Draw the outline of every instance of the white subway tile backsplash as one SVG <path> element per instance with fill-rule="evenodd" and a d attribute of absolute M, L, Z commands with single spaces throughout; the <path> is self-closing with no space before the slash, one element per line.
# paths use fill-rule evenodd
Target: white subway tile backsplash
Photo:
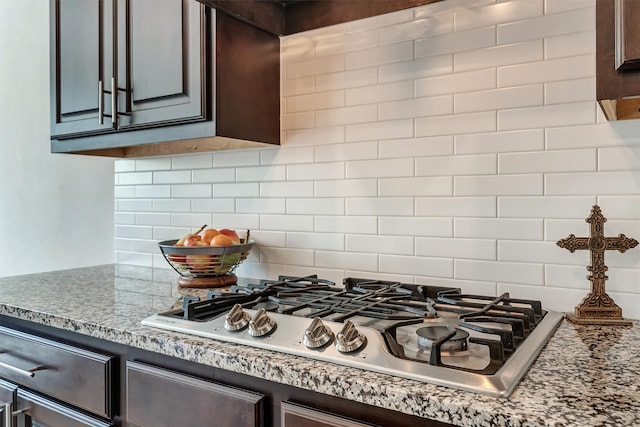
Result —
<path fill-rule="evenodd" d="M 490 111 L 488 112 L 483 112 L 419 118 L 415 118 L 415 132 L 416 136 L 436 136 L 456 134 L 473 133 L 489 132 L 497 130 L 497 123 L 496 112 Z"/>
<path fill-rule="evenodd" d="M 454 194 L 457 196 L 484 196 L 493 195 L 497 196 L 514 195 L 543 195 L 543 178 L 541 174 L 519 174 L 517 175 L 475 176 L 458 176 L 454 177 Z"/>
<path fill-rule="evenodd" d="M 322 198 L 292 198 L 286 200 L 286 212 L 290 214 L 301 214 L 324 215 L 345 215 L 345 198 L 330 198 L 324 197 Z"/>
<path fill-rule="evenodd" d="M 504 218 L 574 218 L 582 216 L 585 212 L 585 207 L 592 206 L 595 202 L 595 197 L 578 196 L 576 197 L 551 197 L 547 196 L 525 197 L 514 196 L 510 197 L 498 197 L 498 216 Z"/>
<path fill-rule="evenodd" d="M 313 197 L 313 181 L 293 181 L 291 182 L 268 182 L 254 183 L 259 186 L 259 197 L 281 197 L 285 195 L 288 197 Z"/>
<path fill-rule="evenodd" d="M 304 145 L 311 146 L 321 144 L 331 144 L 345 142 L 345 130 L 344 126 L 336 126 L 334 127 L 330 127 L 307 129 L 293 129 L 284 132 L 288 146 L 299 146 Z"/>
<path fill-rule="evenodd" d="M 377 67 L 370 67 L 355 70 L 351 70 L 326 74 L 317 75 L 315 81 L 315 89 L 319 92 L 350 88 L 354 87 L 371 85 L 377 83 Z"/>
<path fill-rule="evenodd" d="M 496 244 L 495 240 L 487 239 L 440 238 L 436 238 L 416 237 L 416 255 L 421 256 L 435 257 L 458 258 L 489 260 L 496 260 Z"/>
<path fill-rule="evenodd" d="M 520 298 L 538 298 L 548 309 L 573 310 L 589 289 L 586 266 L 590 263 L 588 250 L 572 253 L 556 246 L 556 241 L 569 235 L 588 236 L 590 225 L 584 221 L 597 202 L 608 219 L 604 234 L 640 237 L 640 121 L 607 122 L 595 100 L 595 0 L 445 0 L 368 19 L 281 37 L 281 145 L 275 147 L 114 161 L 116 262 L 170 268 L 157 249 L 157 241 L 175 238 L 204 225 L 250 231 L 257 245 L 237 272 L 246 277 L 317 274 L 340 283 L 346 275 L 459 287 L 465 292 L 488 294 L 507 291 Z M 640 249 L 622 253 L 607 251 L 605 264 L 609 265 L 607 289 L 628 314 L 639 316 Z"/>
<path fill-rule="evenodd" d="M 171 185 L 171 197 L 179 198 L 202 197 L 212 197 L 212 188 L 211 184 L 177 184 L 175 185 Z M 166 197 L 165 195 L 160 197 Z"/>
<path fill-rule="evenodd" d="M 529 129 L 524 130 L 475 134 L 459 135 L 455 135 L 455 154 L 470 154 L 524 151 L 532 151 L 544 149 L 544 129 Z"/>
<path fill-rule="evenodd" d="M 543 240 L 543 221 L 540 219 L 518 219 L 496 218 L 454 218 L 454 237 L 475 238 L 502 239 L 535 240 Z"/>
<path fill-rule="evenodd" d="M 135 197 L 138 198 L 166 198 L 171 197 L 171 185 L 139 185 L 134 187 Z"/>
<path fill-rule="evenodd" d="M 532 127 L 543 128 L 548 127 L 577 125 L 590 123 L 594 121 L 596 104 L 590 100 L 589 102 L 581 102 L 514 109 L 498 111 L 498 130 L 503 131 L 507 130 L 528 129 Z"/>
<path fill-rule="evenodd" d="M 346 235 L 346 251 L 351 252 L 364 252 L 385 254 L 414 255 L 414 238 L 407 236 L 393 236 L 349 235 Z"/>
<path fill-rule="evenodd" d="M 286 100 L 286 112 L 290 113 L 306 111 L 313 111 L 317 109 L 323 110 L 328 109 L 337 108 L 345 106 L 345 90 L 340 90 L 338 91 L 333 91 L 317 93 L 306 94 L 288 97 Z"/>
<path fill-rule="evenodd" d="M 640 146 L 633 146 L 629 147 L 614 147 L 600 148 L 598 151 L 598 170 L 604 171 L 627 170 L 636 170 L 640 169 Z"/>
<path fill-rule="evenodd" d="M 379 271 L 384 273 L 405 274 L 409 271 L 417 275 L 426 276 L 431 276 L 449 278 L 453 278 L 453 260 L 446 258 L 435 258 L 412 256 L 389 255 L 381 254 Z"/>
<path fill-rule="evenodd" d="M 393 177 L 404 176 L 414 176 L 414 163 L 413 159 L 405 158 L 400 159 L 390 159 L 370 160 L 350 161 L 346 162 L 346 175 L 348 179 L 369 178 Z"/>
<path fill-rule="evenodd" d="M 453 54 L 445 54 L 422 59 L 384 65 L 379 67 L 379 82 L 410 81 L 417 78 L 440 75 L 448 74 L 453 71 Z"/>
<path fill-rule="evenodd" d="M 479 111 L 498 110 L 513 108 L 535 106 L 539 106 L 543 104 L 543 85 L 526 85 L 528 86 L 511 87 L 464 93 L 454 94 L 455 113 L 466 113 Z"/>
<path fill-rule="evenodd" d="M 153 172 L 125 172 L 123 173 L 116 173 L 116 181 L 117 185 L 134 185 L 153 184 Z"/>
<path fill-rule="evenodd" d="M 640 211 L 640 195 L 625 195 L 623 196 L 598 196 L 597 203 L 601 208 L 607 218 L 616 219 L 637 219 Z M 596 204 L 595 200 L 592 204 Z"/>
<path fill-rule="evenodd" d="M 376 271 L 378 264 L 378 254 L 329 251 L 315 251 L 315 266 L 323 268 L 353 269 L 365 271 Z"/>
<path fill-rule="evenodd" d="M 422 158 L 416 158 L 416 176 L 460 175 L 496 174 L 497 168 L 497 163 L 495 154 L 483 154 L 481 155 L 469 155 L 445 156 Z"/>
<path fill-rule="evenodd" d="M 496 69 L 484 69 L 480 70 L 422 78 L 415 81 L 415 91 L 417 97 L 421 97 L 473 91 L 496 88 Z"/>
<path fill-rule="evenodd" d="M 218 151 L 213 154 L 213 167 L 226 167 L 249 166 L 259 165 L 260 161 L 260 150 L 232 150 L 228 151 Z"/>
<path fill-rule="evenodd" d="M 396 139 L 381 141 L 379 150 L 381 158 L 423 157 L 428 156 L 433 156 L 450 155 L 454 153 L 453 144 L 453 136 L 442 136 L 438 137 L 413 138 L 403 139 Z"/>
<path fill-rule="evenodd" d="M 479 280 L 499 282 L 507 282 L 517 284 L 525 284 L 543 286 L 543 264 L 496 261 L 470 260 L 460 259 L 456 259 L 454 267 L 454 277 L 466 280 Z"/>
<path fill-rule="evenodd" d="M 416 199 L 416 216 L 457 217 L 496 217 L 496 197 L 420 197 Z"/>
<path fill-rule="evenodd" d="M 583 32 L 574 33 L 558 36 L 544 38 L 545 45 L 544 50 L 544 55 L 545 59 L 550 59 L 571 56 L 586 54 L 593 54 L 596 50 L 596 35 L 594 31 L 587 31 Z"/>
<path fill-rule="evenodd" d="M 319 181 L 315 183 L 314 196 L 323 198 L 326 197 L 367 197 L 376 196 L 378 192 L 376 179 L 349 179 L 347 180 L 339 180 Z"/>
<path fill-rule="evenodd" d="M 485 48 L 496 45 L 496 28 L 491 26 L 482 28 L 465 31 L 457 32 L 420 39 L 415 39 L 415 57 L 420 58 L 464 51 L 476 49 Z"/>
<path fill-rule="evenodd" d="M 426 97 L 397 101 L 387 102 L 380 104 L 379 110 L 380 112 L 379 116 L 380 120 L 389 120 L 418 117 L 453 114 L 453 96 L 449 95 L 442 96 Z"/>
<path fill-rule="evenodd" d="M 265 149 L 260 151 L 260 163 L 267 166 L 278 165 L 285 165 L 291 163 L 309 163 L 313 162 L 314 156 L 314 147 L 282 147 L 275 149 Z"/>
<path fill-rule="evenodd" d="M 346 126 L 345 133 L 345 141 L 350 142 L 378 140 L 382 140 L 392 138 L 406 138 L 414 136 L 414 123 L 412 119 L 406 119 L 402 120 L 396 120 L 382 121 L 363 124 L 351 125 Z"/>
<path fill-rule="evenodd" d="M 438 218 L 416 217 L 405 218 L 403 217 L 381 217 L 379 220 L 380 234 L 385 235 L 418 236 L 443 237 L 453 237 L 453 224 L 452 219 L 447 217 Z"/>
<path fill-rule="evenodd" d="M 345 69 L 345 55 L 333 55 L 306 60 L 299 62 L 288 62 L 284 67 L 286 75 L 286 79 L 296 79 L 309 76 L 344 71 Z"/>
<path fill-rule="evenodd" d="M 231 198 L 209 198 L 205 199 L 193 199 L 191 202 L 191 212 L 227 213 L 234 212 L 236 211 L 235 205 L 236 207 L 235 199 Z M 181 212 L 180 210 L 176 210 L 177 212 Z"/>
<path fill-rule="evenodd" d="M 191 183 L 191 171 L 187 170 L 182 170 L 178 171 L 157 171 L 153 172 L 153 184 L 166 184 L 187 183 Z"/>
<path fill-rule="evenodd" d="M 378 157 L 378 143 L 374 141 L 370 141 L 366 142 L 361 142 L 346 144 L 334 144 L 315 146 L 315 158 L 316 162 L 328 162 L 348 160 L 374 159 Z"/>
<path fill-rule="evenodd" d="M 372 104 L 373 105 L 362 105 L 316 111 L 315 116 L 315 126 L 320 127 L 326 127 L 344 125 L 356 123 L 373 122 L 378 119 L 378 114 L 376 105 Z"/>
<path fill-rule="evenodd" d="M 245 199 L 236 199 L 236 212 L 243 213 L 248 213 L 259 212 L 262 214 L 285 214 L 285 198 L 245 198 Z"/>
<path fill-rule="evenodd" d="M 399 82 L 384 83 L 372 86 L 349 89 L 345 90 L 346 101 L 346 105 L 374 104 L 380 102 L 385 102 L 412 98 L 414 94 L 414 86 L 412 81 L 403 81 Z M 323 108 L 319 104 L 316 108 Z"/>
<path fill-rule="evenodd" d="M 415 196 L 447 196 L 452 195 L 452 177 L 408 177 L 406 178 L 386 178 L 380 180 L 379 189 L 379 196 Z"/>
<path fill-rule="evenodd" d="M 292 249 L 282 248 L 265 247 L 260 249 L 261 253 L 260 256 L 262 261 L 272 264 L 288 264 L 302 266 L 314 266 L 314 252 L 309 250 Z"/>
<path fill-rule="evenodd" d="M 324 233 L 348 233 L 371 234 L 377 234 L 377 217 L 373 216 L 315 216 L 315 227 L 314 231 Z"/>
<path fill-rule="evenodd" d="M 499 173 L 519 173 L 554 172 L 589 171 L 596 171 L 596 153 L 595 149 L 579 149 L 577 150 L 563 150 L 540 152 L 516 153 L 506 153 L 498 154 L 498 167 Z"/>
<path fill-rule="evenodd" d="M 545 37 L 591 30 L 595 30 L 595 7 L 591 7 L 567 11 L 567 12 L 551 14 L 498 25 L 497 30 L 497 34 L 498 44 L 506 44 Z"/>
<path fill-rule="evenodd" d="M 563 173 L 549 174 L 545 176 L 545 194 L 550 195 L 579 195 L 600 194 L 619 195 L 626 194 L 635 195 L 640 193 L 640 170 L 623 172 Z"/>
<path fill-rule="evenodd" d="M 344 251 L 345 247 L 345 238 L 344 234 L 338 233 L 324 233 L 302 232 L 286 232 L 286 246 L 290 248 L 296 248 L 320 250 L 339 251 Z"/>
<path fill-rule="evenodd" d="M 414 203 L 413 198 L 407 197 L 378 197 L 374 198 L 351 198 L 346 200 L 346 215 L 373 215 L 412 216 L 414 213 Z"/>
<path fill-rule="evenodd" d="M 178 156 L 171 158 L 171 169 L 177 170 L 182 169 L 192 169 L 211 168 L 213 164 L 212 154 L 201 154 L 197 155 Z"/>
<path fill-rule="evenodd" d="M 352 52 L 346 54 L 346 70 L 382 65 L 385 64 L 405 61 L 413 59 L 413 40 L 410 41 L 375 47 Z M 382 38 L 386 41 L 388 39 Z"/>
<path fill-rule="evenodd" d="M 498 260 L 510 261 L 531 262 L 546 264 L 556 263 L 561 264 L 568 264 L 575 260 L 574 254 L 567 250 L 559 247 L 553 241 L 547 242 L 519 241 L 505 240 L 498 242 Z"/>
<path fill-rule="evenodd" d="M 405 41 L 409 41 L 413 42 L 414 40 L 453 32 L 454 24 L 452 14 L 442 14 L 437 16 L 427 17 L 424 19 L 415 19 L 410 21 L 384 27 L 378 30 L 379 44 L 393 44 Z"/>
<path fill-rule="evenodd" d="M 497 83 L 498 87 L 507 87 L 566 80 L 591 77 L 595 77 L 595 55 L 590 54 L 576 56 L 559 58 L 501 67 L 497 69 Z M 538 126 L 532 124 L 532 128 Z"/>
<path fill-rule="evenodd" d="M 630 122 L 618 122 L 612 123 L 592 124 L 581 126 L 566 126 L 546 129 L 546 141 L 547 149 L 558 149 L 588 147 L 614 146 L 623 145 L 635 145 L 640 144 L 640 134 L 635 126 Z"/>
<path fill-rule="evenodd" d="M 341 179 L 345 178 L 345 166 L 344 162 L 328 162 L 326 163 L 317 163 L 310 165 L 305 164 L 301 165 L 291 165 L 287 166 L 286 176 L 288 181 L 307 180 Z"/>
<path fill-rule="evenodd" d="M 595 89 L 596 85 L 595 78 L 587 78 L 583 79 L 579 79 L 546 83 L 544 86 L 544 92 L 545 104 L 553 104 L 568 103 L 582 101 L 591 101 L 596 98 L 596 94 Z"/>
<path fill-rule="evenodd" d="M 169 156 L 164 158 L 153 158 L 135 159 L 135 171 L 149 171 L 168 170 L 172 168 L 172 160 Z"/>
<path fill-rule="evenodd" d="M 464 9 L 455 12 L 455 29 L 458 31 L 523 20 L 527 18 L 542 16 L 543 12 L 543 0 L 514 0 L 471 9 Z"/>
<path fill-rule="evenodd" d="M 191 212 L 191 203 L 182 199 L 154 199 L 152 203 L 152 210 L 155 212 Z"/>
<path fill-rule="evenodd" d="M 505 66 L 537 61 L 544 59 L 544 45 L 542 40 L 533 40 L 525 42 L 501 45 L 487 48 L 454 53 L 454 70 L 458 72 Z"/>

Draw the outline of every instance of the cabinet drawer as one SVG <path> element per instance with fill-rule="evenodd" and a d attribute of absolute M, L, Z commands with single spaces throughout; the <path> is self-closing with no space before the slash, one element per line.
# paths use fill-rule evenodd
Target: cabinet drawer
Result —
<path fill-rule="evenodd" d="M 135 362 L 127 362 L 126 375 L 126 408 L 127 426 L 160 427 L 169 426 L 192 427 L 210 426 L 225 427 L 257 427 L 263 424 L 263 395 L 215 383 L 201 379 Z"/>
<path fill-rule="evenodd" d="M 370 424 L 366 424 L 334 414 L 332 414 L 289 402 L 281 402 L 281 423 L 282 427 L 375 427 Z"/>
<path fill-rule="evenodd" d="M 24 386 L 43 393 L 101 416 L 111 418 L 111 357 L 87 351 L 23 333 L 0 327 L 0 377 L 7 379 Z"/>
<path fill-rule="evenodd" d="M 25 425 L 39 426 L 44 424 L 48 427 L 108 427 L 113 425 L 67 407 L 31 392 L 23 390 L 18 390 L 17 405 L 19 414 L 18 425 L 22 425 L 21 421 L 24 417 L 31 422 L 25 422 Z"/>

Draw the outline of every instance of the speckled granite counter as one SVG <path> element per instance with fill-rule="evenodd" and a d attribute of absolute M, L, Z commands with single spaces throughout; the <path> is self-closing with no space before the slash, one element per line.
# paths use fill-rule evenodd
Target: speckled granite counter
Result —
<path fill-rule="evenodd" d="M 350 370 L 334 365 L 252 348 L 142 327 L 140 321 L 147 316 L 166 310 L 182 297 L 175 284 L 176 276 L 174 271 L 118 265 L 94 267 L 6 278 L 0 278 L 0 314 L 71 331 L 159 353 L 389 409 L 462 426 L 640 426 L 640 330 L 636 321 L 632 328 L 586 326 L 579 327 L 564 321 L 533 366 L 509 399 L 500 399 L 358 370 Z"/>

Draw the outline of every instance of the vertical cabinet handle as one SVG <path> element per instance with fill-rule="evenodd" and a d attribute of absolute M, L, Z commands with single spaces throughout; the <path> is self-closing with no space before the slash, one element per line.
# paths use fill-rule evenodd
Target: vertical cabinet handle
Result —
<path fill-rule="evenodd" d="M 102 125 L 104 121 L 104 85 L 102 80 L 98 80 L 98 125 Z"/>
<path fill-rule="evenodd" d="M 2 414 L 3 426 L 6 427 L 12 427 L 13 425 L 12 420 L 13 416 L 12 409 L 12 402 L 7 402 L 5 403 L 1 403 L 0 406 L 0 411 Z"/>
<path fill-rule="evenodd" d="M 115 126 L 117 123 L 117 115 L 118 117 L 117 108 L 117 99 L 118 89 L 116 85 L 116 78 L 112 76 L 111 81 L 111 88 L 112 112 L 111 116 L 112 120 L 112 124 Z"/>

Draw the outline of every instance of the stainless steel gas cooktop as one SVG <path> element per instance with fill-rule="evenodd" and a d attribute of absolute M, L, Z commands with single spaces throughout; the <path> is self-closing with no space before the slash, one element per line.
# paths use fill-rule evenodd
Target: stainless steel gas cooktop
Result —
<path fill-rule="evenodd" d="M 488 296 L 462 294 L 460 289 L 353 278 L 346 278 L 342 287 L 314 276 L 302 277 L 281 276 L 276 280 L 265 280 L 241 286 L 232 286 L 229 292 L 210 291 L 206 298 L 185 297 L 182 308 L 154 315 L 142 321 L 143 325 L 290 354 L 438 385 L 495 396 L 508 397 L 538 356 L 562 320 L 561 313 L 543 310 L 539 301 L 512 298 L 508 294 Z"/>

